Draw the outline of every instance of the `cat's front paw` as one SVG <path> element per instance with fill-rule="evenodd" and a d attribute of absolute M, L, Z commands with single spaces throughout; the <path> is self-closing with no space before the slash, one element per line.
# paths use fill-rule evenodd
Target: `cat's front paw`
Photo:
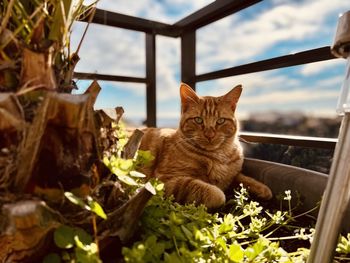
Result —
<path fill-rule="evenodd" d="M 258 187 L 260 188 L 255 192 L 257 193 L 255 193 L 258 198 L 265 200 L 270 200 L 273 196 L 273 194 L 271 190 L 268 186 L 264 185 L 262 185 Z"/>

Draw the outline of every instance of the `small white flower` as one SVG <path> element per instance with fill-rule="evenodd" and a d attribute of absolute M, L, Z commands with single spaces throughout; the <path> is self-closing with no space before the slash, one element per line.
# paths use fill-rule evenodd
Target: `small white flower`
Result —
<path fill-rule="evenodd" d="M 286 196 L 285 195 L 284 200 L 290 201 L 292 199 L 291 192 L 290 190 L 286 190 L 285 192 Z"/>

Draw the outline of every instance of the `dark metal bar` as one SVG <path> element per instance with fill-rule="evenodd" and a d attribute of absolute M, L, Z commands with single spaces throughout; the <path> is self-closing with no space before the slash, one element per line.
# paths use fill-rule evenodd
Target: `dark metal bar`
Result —
<path fill-rule="evenodd" d="M 183 31 L 187 31 L 189 29 L 196 29 L 211 23 L 236 12 L 262 1 L 263 0 L 217 0 L 212 3 L 186 17 L 172 25 L 147 19 L 132 16 L 109 11 L 100 9 L 96 9 L 96 11 L 92 23 L 100 24 L 132 30 L 162 35 L 172 37 L 179 37 Z M 82 21 L 87 21 L 87 17 Z"/>
<path fill-rule="evenodd" d="M 195 91 L 195 87 L 196 81 L 195 83 L 196 65 L 196 32 L 194 31 L 187 31 L 182 34 L 181 39 L 181 80 L 185 83 L 192 87 Z"/>
<path fill-rule="evenodd" d="M 331 54 L 329 46 L 319 48 L 305 51 L 294 54 L 278 57 L 260 61 L 238 66 L 212 72 L 203 74 L 197 75 L 196 80 L 197 82 L 210 80 L 227 77 L 244 74 L 258 72 L 292 66 L 315 62 L 328 60 L 336 58 L 335 56 Z"/>
<path fill-rule="evenodd" d="M 301 136 L 282 135 L 276 134 L 261 133 L 249 132 L 240 132 L 239 137 L 244 140 L 250 142 L 261 143 L 274 144 L 278 144 L 294 146 L 305 147 L 315 148 L 330 149 L 334 150 L 338 139 L 334 138 L 313 137 Z"/>
<path fill-rule="evenodd" d="M 131 16 L 122 14 L 100 9 L 96 9 L 96 12 L 92 21 L 93 23 L 105 25 L 143 32 L 148 33 L 158 34 L 171 37 L 178 37 L 180 34 L 180 29 L 176 26 L 150 20 Z M 86 19 L 83 21 L 87 21 L 87 17 Z"/>
<path fill-rule="evenodd" d="M 74 72 L 74 78 L 79 79 L 92 79 L 108 81 L 124 82 L 141 83 L 146 83 L 146 78 L 136 77 L 125 76 L 111 75 L 100 74 L 90 73 Z"/>
<path fill-rule="evenodd" d="M 146 123 L 148 127 L 156 127 L 156 38 L 154 34 L 147 33 L 146 36 L 146 77 L 147 81 L 146 86 L 146 102 L 147 118 Z"/>
<path fill-rule="evenodd" d="M 188 30 L 189 29 L 193 30 L 198 28 L 209 24 L 222 18 L 232 14 L 250 6 L 263 0 L 217 0 L 212 3 L 195 12 L 175 23 L 174 25 L 184 30 Z"/>

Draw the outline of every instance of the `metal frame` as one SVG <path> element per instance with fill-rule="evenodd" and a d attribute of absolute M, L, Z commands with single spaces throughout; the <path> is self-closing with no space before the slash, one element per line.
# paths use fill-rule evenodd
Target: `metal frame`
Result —
<path fill-rule="evenodd" d="M 336 58 L 331 54 L 329 46 L 319 48 L 288 55 L 278 57 L 251 63 L 229 68 L 212 72 L 199 75 L 196 76 L 196 80 L 197 82 L 210 80 L 227 77 L 250 73 L 252 73 L 281 68 L 299 65 L 309 63 L 328 60 Z"/>
<path fill-rule="evenodd" d="M 146 100 L 147 118 L 146 122 L 147 126 L 156 126 L 156 35 L 161 35 L 169 37 L 181 37 L 181 80 L 185 82 L 195 89 L 196 83 L 220 78 L 286 67 L 327 60 L 336 58 L 331 54 L 329 46 L 324 47 L 269 59 L 198 75 L 196 75 L 196 31 L 197 29 L 262 1 L 263 0 L 217 0 L 212 3 L 193 13 L 177 22 L 172 25 L 150 20 L 103 10 L 97 8 L 93 21 L 93 23 L 133 30 L 140 32 L 144 32 L 146 36 L 146 76 L 145 78 L 75 72 L 74 77 L 78 79 L 92 79 L 138 83 L 146 83 Z M 337 139 L 327 138 L 315 138 L 269 135 L 242 133 L 241 136 L 250 141 L 258 142 L 273 143 L 320 148 L 334 149 Z"/>
<path fill-rule="evenodd" d="M 155 34 L 147 33 L 146 36 L 146 93 L 146 98 L 147 120 L 147 125 L 149 126 L 156 127 L 156 39 Z"/>
<path fill-rule="evenodd" d="M 182 82 L 186 83 L 192 87 L 195 91 L 196 81 L 196 35 L 195 31 L 191 30 L 192 31 L 185 32 L 181 37 L 181 78 Z"/>

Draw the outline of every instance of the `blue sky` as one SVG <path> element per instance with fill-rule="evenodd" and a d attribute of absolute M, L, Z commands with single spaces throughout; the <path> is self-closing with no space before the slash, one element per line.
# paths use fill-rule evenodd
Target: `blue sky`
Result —
<path fill-rule="evenodd" d="M 197 74 L 204 73 L 272 57 L 289 54 L 332 44 L 339 14 L 348 10 L 350 6 L 347 0 L 265 0 L 238 13 L 225 18 L 197 31 Z M 238 84 L 242 84 L 244 89 L 237 111 L 239 118 L 246 118 L 253 114 L 271 111 L 293 112 L 297 111 L 314 116 L 336 116 L 335 108 L 345 69 L 345 60 L 337 59 L 332 61 L 312 63 L 305 65 L 238 76 L 212 81 L 201 82 L 197 84 L 198 93 L 202 95 L 222 95 Z M 98 25 L 91 25 L 79 54 L 81 59 L 75 70 L 83 72 L 145 77 L 145 66 L 144 33 Z M 160 127 L 169 124 L 164 120 L 172 120 L 171 125 L 176 125 L 176 121 L 179 117 L 180 109 L 178 90 L 180 81 L 180 39 L 158 36 L 156 44 L 157 48 L 157 111 Z M 207 0 L 140 0 L 136 1 L 124 0 L 100 0 L 98 4 L 99 8 L 135 16 L 142 17 L 171 24 L 211 2 Z M 132 120 L 139 121 L 146 118 L 145 85 L 101 81 L 102 91 L 96 103 L 96 108 L 104 108 L 123 106 L 125 110 L 125 117 Z M 81 35 L 84 23 L 76 23 L 73 29 L 72 42 L 73 51 Z M 88 82 L 79 80 L 78 85 L 82 93 L 86 89 Z"/>

